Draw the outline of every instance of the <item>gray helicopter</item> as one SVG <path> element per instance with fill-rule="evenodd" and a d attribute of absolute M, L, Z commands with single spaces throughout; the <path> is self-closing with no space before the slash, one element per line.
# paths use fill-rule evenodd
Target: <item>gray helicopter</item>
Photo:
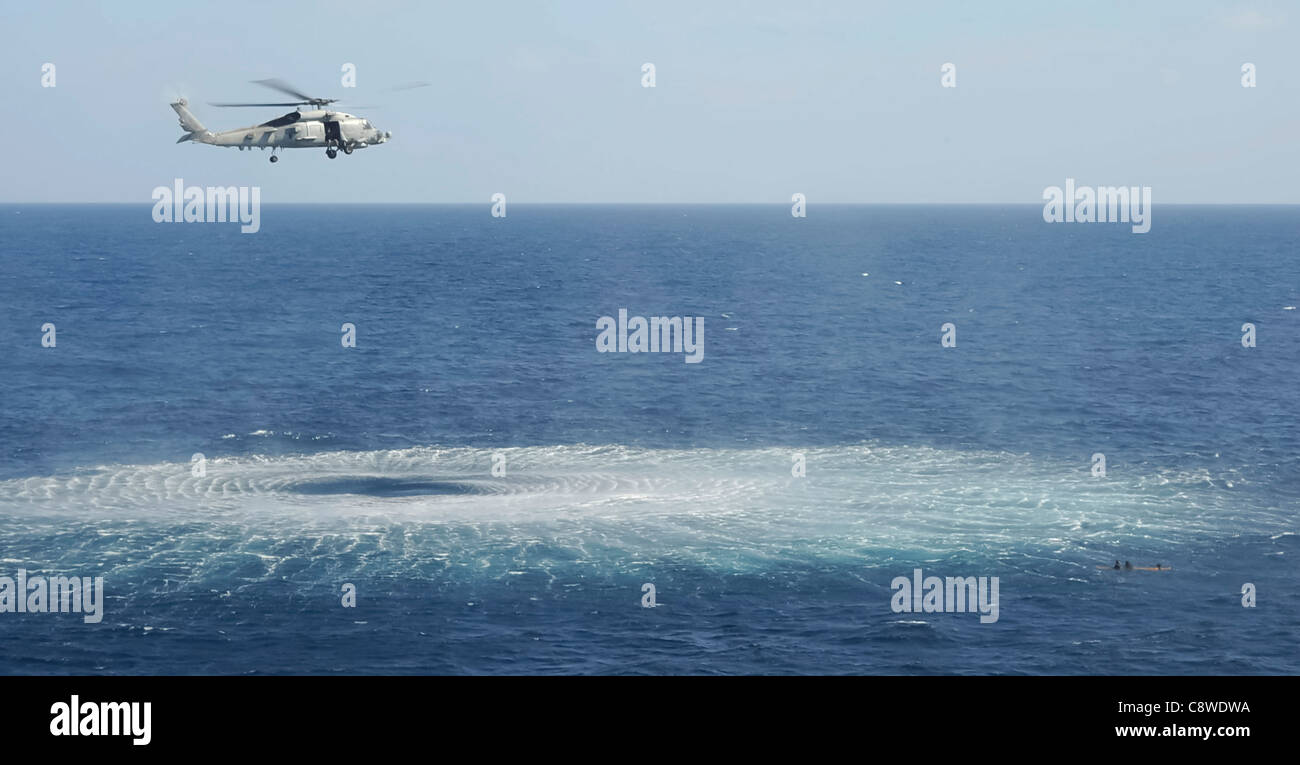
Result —
<path fill-rule="evenodd" d="M 188 108 L 188 101 L 183 97 L 170 104 L 179 116 L 180 125 L 187 132 L 176 143 L 191 142 L 225 147 L 271 149 L 270 163 L 278 162 L 277 150 L 292 148 L 323 148 L 331 160 L 341 151 L 349 156 L 354 150 L 384 143 L 391 139 L 393 133 L 379 130 L 365 118 L 327 108 L 339 100 L 310 97 L 282 81 L 274 78 L 252 81 L 299 99 L 294 102 L 266 103 L 211 103 L 219 107 L 255 107 L 294 106 L 298 109 L 266 122 L 245 128 L 215 132 L 206 129 Z M 406 87 L 423 87 L 428 83 L 417 83 Z M 303 110 L 304 105 L 312 108 Z"/>

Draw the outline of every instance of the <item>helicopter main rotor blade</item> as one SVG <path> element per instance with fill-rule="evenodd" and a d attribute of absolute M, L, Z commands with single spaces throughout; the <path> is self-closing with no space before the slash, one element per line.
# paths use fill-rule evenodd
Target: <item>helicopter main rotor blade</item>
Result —
<path fill-rule="evenodd" d="M 253 82 L 295 97 L 307 102 L 313 102 L 323 100 L 314 98 L 303 93 L 284 81 L 277 78 L 267 78 L 269 79 L 255 80 Z"/>
<path fill-rule="evenodd" d="M 286 82 L 277 78 L 269 78 L 250 81 L 300 99 L 295 102 L 267 102 L 259 103 L 209 102 L 212 106 L 223 107 L 280 107 L 309 105 L 319 108 L 328 108 L 330 104 L 338 103 L 339 99 L 316 98 L 307 95 Z M 429 82 L 416 82 L 388 89 L 392 91 L 406 90 L 430 86 Z M 351 108 L 375 108 L 370 106 L 363 107 L 354 106 Z"/>
<path fill-rule="evenodd" d="M 431 83 L 421 81 L 393 87 L 386 89 L 388 91 L 401 91 L 431 86 Z"/>
<path fill-rule="evenodd" d="M 209 105 L 220 107 L 277 107 L 305 105 L 312 102 L 295 102 L 273 103 L 239 103 L 209 102 Z"/>

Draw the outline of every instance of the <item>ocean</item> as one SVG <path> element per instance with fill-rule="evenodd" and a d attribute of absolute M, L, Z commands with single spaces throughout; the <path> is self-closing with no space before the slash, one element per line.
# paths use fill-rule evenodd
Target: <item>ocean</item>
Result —
<path fill-rule="evenodd" d="M 1121 224 L 1046 224 L 1040 205 L 812 206 L 801 220 L 784 205 L 521 205 L 495 219 L 484 205 L 264 205 L 257 234 L 223 223 L 154 223 L 148 205 L 0 205 L 0 575 L 103 577 L 102 621 L 89 623 L 78 613 L 0 612 L 0 674 L 1293 674 L 1300 671 L 1300 528 L 1300 263 L 1298 206 L 1156 206 L 1148 234 Z M 599 352 L 597 322 L 627 315 L 703 318 L 700 354 Z M 895 579 L 921 576 L 998 578 L 996 617 L 974 608 L 898 610 Z M 1116 560 L 1161 571 L 1109 569 Z"/>

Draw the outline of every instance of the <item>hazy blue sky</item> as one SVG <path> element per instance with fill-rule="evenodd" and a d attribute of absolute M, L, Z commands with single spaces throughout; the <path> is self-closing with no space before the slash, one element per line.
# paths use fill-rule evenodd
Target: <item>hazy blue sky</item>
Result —
<path fill-rule="evenodd" d="M 499 190 L 512 202 L 785 202 L 797 191 L 817 202 L 1040 202 L 1043 189 L 1073 176 L 1082 185 L 1150 185 L 1156 202 L 1300 202 L 1300 3 L 1288 2 L 774 2 L 395 2 L 5 2 L 0 5 L 2 201 L 105 201 L 149 203 L 151 190 L 180 176 L 193 185 L 261 185 L 263 201 L 487 202 Z M 281 76 L 309 93 L 383 107 L 354 110 L 395 135 L 393 142 L 330 161 L 321 150 L 290 150 L 276 166 L 262 153 L 174 143 L 182 133 L 167 102 L 184 93 L 208 129 L 227 129 L 263 121 L 288 109 L 216 109 L 207 101 L 279 99 L 248 80 Z M 357 64 L 358 88 L 339 87 L 344 62 Z M 939 87 L 942 63 L 957 65 L 957 88 Z M 1258 88 L 1240 87 L 1242 63 L 1257 65 Z M 41 88 L 42 63 L 57 64 L 57 88 Z M 657 88 L 640 87 L 642 62 L 657 66 Z M 419 79 L 434 85 L 403 94 L 381 89 Z"/>

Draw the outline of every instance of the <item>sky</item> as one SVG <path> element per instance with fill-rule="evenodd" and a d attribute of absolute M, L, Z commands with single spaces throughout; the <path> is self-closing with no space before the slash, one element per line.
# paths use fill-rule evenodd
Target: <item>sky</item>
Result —
<path fill-rule="evenodd" d="M 810 203 L 1034 203 L 1053 185 L 1150 186 L 1159 203 L 1300 203 L 1300 2 L 1167 0 L 1159 2 L 876 2 L 654 1 L 278 2 L 0 2 L 0 146 L 0 202 L 151 202 L 152 189 L 182 177 L 187 185 L 258 185 L 264 202 L 483 203 L 500 191 L 512 203 L 780 203 L 802 192 Z M 282 97 L 249 81 L 281 77 L 310 94 L 375 107 L 349 109 L 394 134 L 392 142 L 329 161 L 319 149 L 290 150 L 273 166 L 267 153 L 174 143 L 183 134 L 168 103 L 183 94 L 209 130 L 230 129 L 265 121 L 289 109 L 219 109 L 208 101 L 279 101 Z M 1257 87 L 1242 88 L 1242 64 L 1255 64 Z M 956 67 L 956 88 L 940 87 L 943 64 Z M 655 64 L 656 87 L 642 88 L 642 64 Z M 356 89 L 342 87 L 343 65 L 356 65 Z M 55 87 L 42 87 L 43 64 L 55 64 Z M 387 91 L 416 80 L 432 84 L 416 90 Z"/>

